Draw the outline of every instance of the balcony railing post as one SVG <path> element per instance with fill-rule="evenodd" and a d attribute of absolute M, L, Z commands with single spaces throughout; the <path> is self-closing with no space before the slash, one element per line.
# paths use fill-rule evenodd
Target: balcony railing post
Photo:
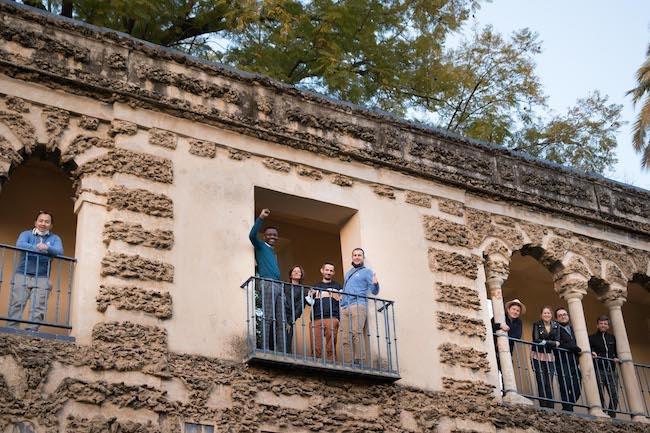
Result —
<path fill-rule="evenodd" d="M 644 413 L 644 401 L 636 374 L 621 307 L 627 299 L 623 296 L 624 290 L 611 290 L 609 291 L 617 296 L 609 296 L 602 299 L 609 310 L 609 317 L 611 322 L 613 334 L 616 338 L 617 353 L 620 361 L 620 369 L 628 405 L 634 421 L 645 422 L 649 422 Z"/>

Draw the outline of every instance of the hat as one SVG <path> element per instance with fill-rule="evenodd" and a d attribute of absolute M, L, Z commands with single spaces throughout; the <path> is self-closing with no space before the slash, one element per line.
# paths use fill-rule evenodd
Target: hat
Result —
<path fill-rule="evenodd" d="M 524 304 L 518 299 L 514 299 L 512 300 L 507 302 L 505 305 L 506 310 L 508 310 L 509 309 L 511 305 L 519 305 L 521 309 L 521 314 L 525 314 L 526 312 L 526 308 Z"/>

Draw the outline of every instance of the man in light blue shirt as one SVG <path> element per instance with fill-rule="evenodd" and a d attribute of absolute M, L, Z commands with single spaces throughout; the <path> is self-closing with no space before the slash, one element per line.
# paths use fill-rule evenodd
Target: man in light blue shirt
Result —
<path fill-rule="evenodd" d="M 36 331 L 45 317 L 50 289 L 51 262 L 53 257 L 64 253 L 61 239 L 57 235 L 50 232 L 53 225 L 53 217 L 48 211 L 39 211 L 33 229 L 22 232 L 17 239 L 16 246 L 22 250 L 12 278 L 8 315 L 10 319 L 21 320 L 26 303 L 30 299 L 30 309 L 28 330 Z M 18 327 L 19 323 L 15 321 L 9 321 L 8 326 Z"/>
<path fill-rule="evenodd" d="M 367 298 L 371 292 L 375 296 L 379 291 L 379 285 L 375 272 L 364 266 L 365 252 L 360 248 L 355 248 L 352 252 L 352 268 L 346 272 L 343 288 L 343 297 L 340 303 L 340 325 L 338 339 L 341 343 L 343 363 L 351 363 L 355 367 L 363 367 L 366 359 L 366 345 L 365 336 L 367 332 Z"/>

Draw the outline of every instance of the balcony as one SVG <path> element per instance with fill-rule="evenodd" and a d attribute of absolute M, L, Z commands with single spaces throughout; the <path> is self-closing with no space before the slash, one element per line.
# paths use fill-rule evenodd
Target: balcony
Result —
<path fill-rule="evenodd" d="M 70 304 L 74 271 L 76 263 L 76 258 L 61 256 L 53 256 L 0 243 L 0 321 L 4 321 L 4 326 L 0 327 L 1 332 L 17 334 L 36 335 L 42 337 L 66 340 L 75 340 L 67 334 L 71 331 L 70 317 Z"/>
<path fill-rule="evenodd" d="M 338 292 L 333 290 L 303 285 L 293 285 L 288 283 L 255 277 L 251 277 L 240 286 L 246 294 L 247 362 L 252 363 L 279 365 L 341 376 L 353 376 L 388 382 L 400 379 L 399 371 L 394 302 L 378 298 L 352 295 Z M 339 299 L 341 304 L 354 305 L 354 308 L 339 308 Z"/>
<path fill-rule="evenodd" d="M 577 356 L 563 348 L 552 349 L 524 340 L 509 338 L 516 383 L 518 393 L 544 408 L 569 411 L 588 414 L 589 405 L 586 399 L 585 378 L 582 373 L 578 356 L 592 358 L 596 384 L 604 412 L 612 417 L 628 419 L 636 415 L 650 415 L 648 411 L 650 395 L 650 366 L 635 363 L 636 379 L 644 401 L 645 413 L 634 413 L 631 408 L 630 396 L 623 377 L 622 364 L 616 359 L 591 356 L 588 352 Z"/>

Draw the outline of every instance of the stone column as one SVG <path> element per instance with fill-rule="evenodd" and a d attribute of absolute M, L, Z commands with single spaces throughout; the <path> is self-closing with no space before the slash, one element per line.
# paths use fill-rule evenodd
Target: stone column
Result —
<path fill-rule="evenodd" d="M 577 343 L 582 351 L 579 357 L 579 365 L 582 376 L 582 381 L 585 398 L 589 407 L 589 413 L 594 416 L 606 418 L 609 418 L 602 410 L 595 371 L 589 343 L 588 331 L 585 319 L 584 312 L 581 300 L 587 292 L 588 283 L 584 276 L 577 274 L 569 274 L 555 280 L 555 290 L 567 303 L 572 325 Z"/>
<path fill-rule="evenodd" d="M 494 319 L 495 323 L 505 323 L 505 311 L 502 293 L 502 286 L 506 280 L 509 272 L 509 266 L 508 259 L 500 254 L 488 256 L 485 267 L 486 275 L 486 282 L 492 304 Z M 503 402 L 515 404 L 533 405 L 532 401 L 522 396 L 517 392 L 517 388 L 507 332 L 500 329 L 496 331 L 497 336 L 496 341 L 497 341 L 496 348 L 503 380 L 504 390 Z"/>
<path fill-rule="evenodd" d="M 643 398 L 635 370 L 633 362 L 625 325 L 621 308 L 626 300 L 626 291 L 624 287 L 617 288 L 612 287 L 605 296 L 600 298 L 609 309 L 609 315 L 612 331 L 616 338 L 617 353 L 621 363 L 620 365 L 624 387 L 628 402 L 630 411 L 635 421 L 644 422 L 649 422 L 645 415 Z"/>
<path fill-rule="evenodd" d="M 103 320 L 102 316 L 97 310 L 96 303 L 97 293 L 100 284 L 101 262 L 106 250 L 102 234 L 104 224 L 107 218 L 106 198 L 90 192 L 82 192 L 75 204 L 75 212 L 77 216 L 77 222 L 75 255 L 78 261 L 75 269 L 70 304 L 71 322 L 72 328 L 71 335 L 75 337 L 78 344 L 89 345 L 92 341 L 92 330 L 95 324 Z"/>

